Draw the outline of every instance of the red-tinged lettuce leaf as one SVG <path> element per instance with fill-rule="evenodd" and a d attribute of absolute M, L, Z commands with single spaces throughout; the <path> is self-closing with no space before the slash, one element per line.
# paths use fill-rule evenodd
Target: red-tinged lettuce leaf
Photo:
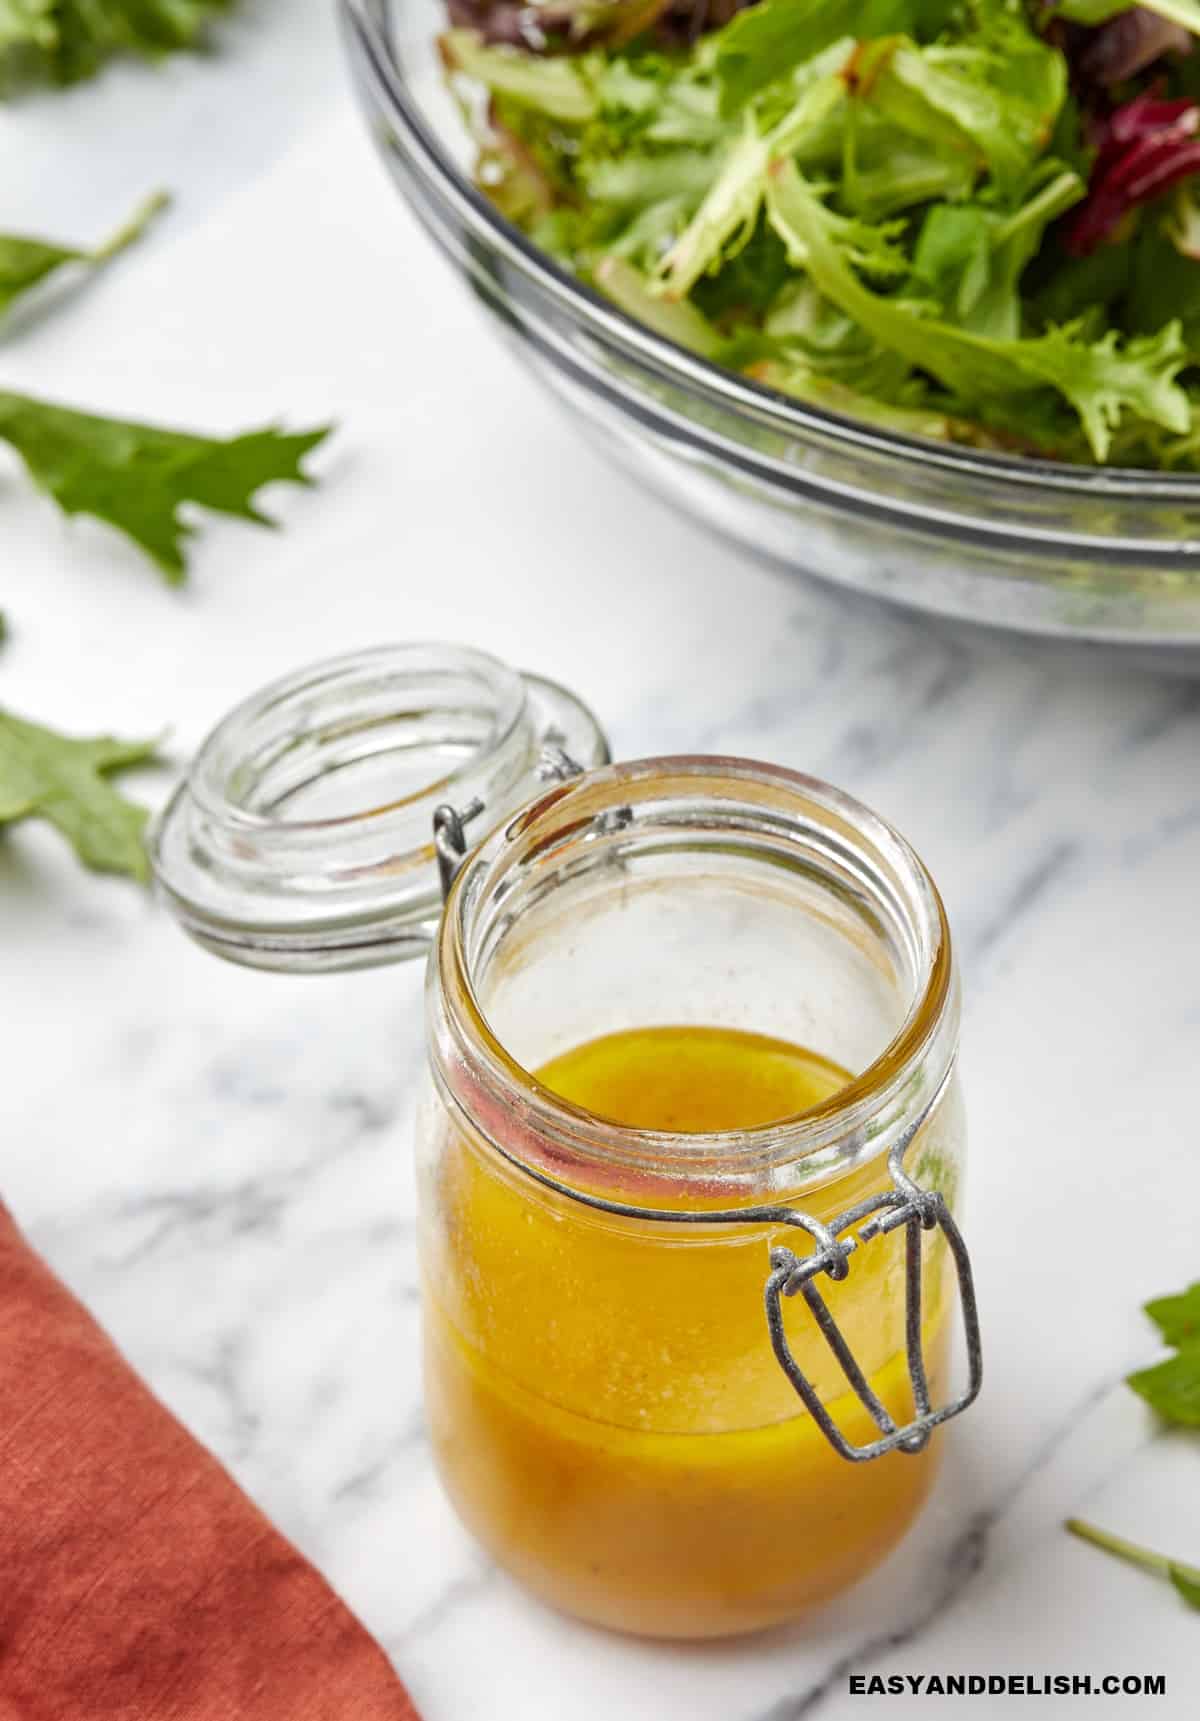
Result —
<path fill-rule="evenodd" d="M 180 516 L 181 505 L 191 503 L 261 524 L 272 523 L 256 504 L 257 491 L 271 482 L 310 483 L 301 462 L 328 434 L 330 426 L 295 434 L 268 427 L 223 440 L 127 421 L 106 418 L 14 393 L 0 392 L 0 438 L 20 455 L 34 483 L 52 497 L 66 514 L 88 513 L 125 533 L 149 555 L 171 583 L 181 583 L 187 573 L 183 546 L 191 529 Z"/>
<path fill-rule="evenodd" d="M 1188 99 L 1162 100 L 1151 90 L 1114 109 L 1099 130 L 1097 156 L 1090 177 L 1087 197 L 1065 225 L 1062 237 L 1067 250 L 1077 256 L 1085 255 L 1118 233 L 1128 212 L 1164 193 L 1169 187 L 1200 172 L 1200 108 Z"/>
<path fill-rule="evenodd" d="M 142 838 L 148 811 L 122 796 L 109 780 L 113 774 L 156 758 L 157 741 L 121 741 L 108 736 L 78 739 L 0 710 L 0 827 L 29 818 L 42 818 L 59 830 L 88 868 L 146 879 L 149 870 Z"/>

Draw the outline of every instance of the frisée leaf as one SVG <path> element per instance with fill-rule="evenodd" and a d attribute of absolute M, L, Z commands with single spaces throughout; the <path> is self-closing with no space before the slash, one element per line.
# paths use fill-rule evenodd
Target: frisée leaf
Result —
<path fill-rule="evenodd" d="M 915 314 L 910 306 L 896 304 L 866 287 L 852 271 L 827 210 L 790 162 L 775 163 L 767 190 L 767 212 L 780 237 L 800 256 L 819 291 L 877 338 L 937 379 L 963 401 L 1020 396 L 1049 388 L 1057 391 L 1075 408 L 1096 459 L 1105 459 L 1113 430 L 1126 412 L 1182 434 L 1190 423 L 1190 403 L 1175 378 L 1187 359 L 1177 324 L 1170 324 L 1156 335 L 1121 342 L 1115 330 L 1090 344 L 1072 327 L 1052 329 L 1041 336 L 1000 340 Z"/>

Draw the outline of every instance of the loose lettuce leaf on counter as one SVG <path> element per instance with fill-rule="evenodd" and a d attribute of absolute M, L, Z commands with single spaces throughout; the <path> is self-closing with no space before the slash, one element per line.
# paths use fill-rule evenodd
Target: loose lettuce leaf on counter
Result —
<path fill-rule="evenodd" d="M 85 865 L 94 870 L 125 874 L 144 881 L 149 874 L 143 839 L 147 810 L 121 795 L 109 779 L 118 772 L 156 759 L 158 741 L 122 741 L 109 736 L 80 738 L 28 721 L 0 708 L 0 827 L 29 818 L 41 818 L 54 825 L 69 842 Z"/>
<path fill-rule="evenodd" d="M 1158 1364 L 1128 1376 L 1128 1383 L 1166 1422 L 1200 1428 L 1200 1346 L 1193 1344 L 1178 1351 L 1176 1355 Z"/>
<path fill-rule="evenodd" d="M 1070 1533 L 1127 1563 L 1166 1578 L 1185 1602 L 1192 1608 L 1200 1609 L 1200 1567 L 1175 1560 L 1077 1519 L 1066 1520 L 1065 1527 Z"/>
<path fill-rule="evenodd" d="M 1145 1312 L 1158 1328 L 1164 1343 L 1176 1349 L 1200 1343 L 1200 1281 L 1181 1293 L 1152 1300 L 1145 1305 Z"/>
<path fill-rule="evenodd" d="M 1178 1294 L 1154 1299 L 1145 1305 L 1145 1313 L 1155 1322 L 1165 1343 L 1175 1349 L 1176 1354 L 1160 1364 L 1127 1376 L 1127 1382 L 1166 1422 L 1187 1427 L 1200 1427 L 1200 1281 Z M 1179 1561 L 1077 1519 L 1067 1519 L 1065 1526 L 1071 1533 L 1130 1564 L 1167 1579 L 1188 1606 L 1200 1610 L 1200 1567 Z"/>
<path fill-rule="evenodd" d="M 151 58 L 196 45 L 209 23 L 228 10 L 232 0 L 0 0 L 0 92 L 32 82 L 72 83 L 93 76 L 106 60 L 119 53 L 132 53 Z"/>
<path fill-rule="evenodd" d="M 301 465 L 304 456 L 325 439 L 330 427 L 290 435 L 271 426 L 224 440 L 99 416 L 11 392 L 0 392 L 0 441 L 7 442 L 22 459 L 32 480 L 68 514 L 87 513 L 121 530 L 146 552 L 171 583 L 181 583 L 187 571 L 183 548 L 190 529 L 180 517 L 180 506 L 190 503 L 264 525 L 273 524 L 254 504 L 257 491 L 270 482 L 311 483 Z"/>
<path fill-rule="evenodd" d="M 147 200 L 122 227 L 96 248 L 88 249 L 17 234 L 0 234 L 0 319 L 4 316 L 15 301 L 47 280 L 63 268 L 75 265 L 98 268 L 110 261 L 138 240 L 156 215 L 167 205 L 166 193 L 159 192 Z M 8 1 L 0 0 L 0 15 Z"/>
<path fill-rule="evenodd" d="M 1175 1355 L 1158 1364 L 1130 1375 L 1127 1382 L 1166 1422 L 1200 1428 L 1200 1282 L 1178 1295 L 1156 1299 L 1146 1305 L 1146 1312 L 1158 1327 L 1165 1343 L 1175 1349 Z"/>
<path fill-rule="evenodd" d="M 1068 326 L 1025 339 L 1001 339 L 980 335 L 919 314 L 866 287 L 852 271 L 829 211 L 790 163 L 777 163 L 768 187 L 767 208 L 776 230 L 803 263 L 820 292 L 870 333 L 933 377 L 964 402 L 1011 400 L 1050 389 L 1062 396 L 1076 410 L 1096 460 L 1105 460 L 1115 428 L 1126 413 L 1182 434 L 1190 427 L 1191 409 L 1186 395 L 1175 379 L 1187 358 L 1177 324 L 1170 324 L 1154 336 L 1121 341 L 1115 331 L 1090 344 Z"/>

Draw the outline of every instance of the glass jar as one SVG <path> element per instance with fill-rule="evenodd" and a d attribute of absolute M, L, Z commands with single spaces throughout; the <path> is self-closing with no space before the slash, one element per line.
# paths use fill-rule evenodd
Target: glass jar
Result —
<path fill-rule="evenodd" d="M 958 993 L 945 912 L 929 875 L 903 839 L 861 805 L 810 777 L 744 760 L 687 756 L 605 766 L 603 737 L 576 701 L 471 654 L 368 653 L 291 679 L 249 702 L 213 734 L 153 835 L 155 870 L 184 925 L 211 948 L 258 965 L 317 968 L 388 959 L 432 938 L 427 988 L 430 1079 L 417 1140 L 428 1422 L 442 1480 L 465 1523 L 501 1563 L 551 1604 L 602 1625 L 653 1635 L 705 1637 L 753 1630 L 802 1613 L 870 1570 L 902 1536 L 933 1484 L 940 1451 L 932 1430 L 974 1399 L 981 1373 L 969 1269 L 956 1226 L 965 1134 L 957 1079 Z M 665 1064 L 669 1083 L 708 1069 L 726 1043 L 807 1049 L 844 1074 L 807 1110 L 747 1127 L 671 1128 L 669 1104 L 650 1128 L 585 1108 L 540 1074 L 587 1045 L 625 1046 L 630 1035 L 681 1035 L 695 1066 Z M 954 1397 L 948 1379 L 957 1283 L 966 1319 L 969 1381 Z M 378 796 L 405 765 L 406 794 Z M 416 816 L 427 840 L 400 853 Z"/>

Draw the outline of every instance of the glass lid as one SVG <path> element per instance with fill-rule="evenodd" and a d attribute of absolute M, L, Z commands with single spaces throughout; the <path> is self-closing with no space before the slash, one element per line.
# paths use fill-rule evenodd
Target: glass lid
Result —
<path fill-rule="evenodd" d="M 468 836 L 474 844 L 543 787 L 562 752 L 585 770 L 608 762 L 608 745 L 593 715 L 573 694 L 545 679 L 516 671 L 480 651 L 446 644 L 407 644 L 369 649 L 307 667 L 258 691 L 228 714 L 206 738 L 184 779 L 151 829 L 148 844 L 158 889 L 189 935 L 213 953 L 258 968 L 319 972 L 373 965 L 425 954 L 440 917 L 442 895 L 432 824 L 438 806 L 472 811 Z"/>

